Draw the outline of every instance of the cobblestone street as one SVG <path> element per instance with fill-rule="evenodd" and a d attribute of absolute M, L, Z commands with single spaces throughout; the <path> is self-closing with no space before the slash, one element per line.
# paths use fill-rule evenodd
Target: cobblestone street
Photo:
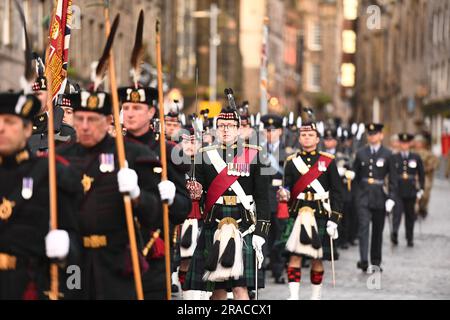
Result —
<path fill-rule="evenodd" d="M 448 246 L 450 242 L 450 206 L 448 198 L 450 194 L 450 184 L 448 180 L 440 180 L 436 179 L 434 185 L 430 202 L 430 214 L 426 221 L 416 223 L 415 232 L 415 248 L 406 248 L 403 220 L 399 235 L 399 246 L 392 249 L 389 238 L 389 227 L 386 220 L 384 232 L 383 253 L 383 273 L 372 275 L 363 274 L 356 266 L 359 257 L 357 245 L 347 250 L 340 250 L 340 259 L 336 263 L 336 287 L 332 288 L 331 262 L 325 265 L 325 273 L 323 293 L 323 298 L 332 300 L 341 299 L 345 300 L 358 299 L 364 300 L 377 299 L 450 299 L 450 250 Z M 286 299 L 289 294 L 287 285 L 275 285 L 270 278 L 266 289 L 260 291 L 260 299 Z M 303 269 L 300 299 L 309 299 L 310 293 L 309 270 Z"/>

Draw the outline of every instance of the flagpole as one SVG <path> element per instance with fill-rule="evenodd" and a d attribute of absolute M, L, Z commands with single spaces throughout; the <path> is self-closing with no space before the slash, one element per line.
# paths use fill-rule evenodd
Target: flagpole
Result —
<path fill-rule="evenodd" d="M 121 169 L 126 167 L 125 160 L 125 149 L 121 126 L 120 127 L 119 102 L 117 88 L 116 77 L 113 53 L 111 50 L 109 58 L 109 69 L 108 67 L 110 87 L 112 98 L 114 122 L 116 133 L 115 137 L 118 156 L 119 165 Z M 132 210 L 132 205 L 130 195 L 124 195 L 123 197 L 125 209 L 126 220 L 128 232 L 133 270 L 137 299 L 142 300 L 144 299 L 141 274 L 140 269 L 137 246 L 135 232 Z M 104 7 L 105 28 L 106 36 L 108 37 L 111 29 L 109 11 L 109 6 Z"/>

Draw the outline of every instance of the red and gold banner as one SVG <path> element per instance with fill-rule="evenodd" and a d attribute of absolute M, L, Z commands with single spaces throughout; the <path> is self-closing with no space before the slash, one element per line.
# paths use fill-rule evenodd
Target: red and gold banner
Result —
<path fill-rule="evenodd" d="M 70 40 L 72 13 L 72 0 L 57 0 L 55 4 L 49 29 L 49 44 L 46 55 L 46 77 L 49 82 L 50 80 L 49 86 L 51 89 L 52 99 L 56 98 L 57 94 L 64 92 L 67 75 L 68 53 Z"/>

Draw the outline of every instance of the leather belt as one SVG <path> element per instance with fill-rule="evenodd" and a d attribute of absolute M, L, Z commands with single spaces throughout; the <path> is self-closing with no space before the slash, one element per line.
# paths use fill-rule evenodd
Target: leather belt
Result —
<path fill-rule="evenodd" d="M 379 185 L 384 185 L 384 180 L 382 180 L 371 178 L 366 178 L 362 179 L 363 181 L 368 183 L 370 185 L 374 185 L 372 184 Z"/>

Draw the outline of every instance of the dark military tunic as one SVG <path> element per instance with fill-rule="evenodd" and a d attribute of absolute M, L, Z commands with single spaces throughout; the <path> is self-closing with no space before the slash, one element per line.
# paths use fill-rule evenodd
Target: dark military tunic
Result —
<path fill-rule="evenodd" d="M 86 148 L 78 144 L 65 145 L 59 148 L 58 152 L 66 157 L 77 170 L 78 180 L 82 183 L 84 190 L 84 195 L 78 214 L 81 235 L 83 239 L 82 288 L 84 298 L 93 299 L 135 299 L 136 295 L 130 258 L 129 243 L 123 197 L 118 188 L 117 174 L 119 167 L 115 140 L 106 134 L 104 139 L 92 148 Z M 129 167 L 137 172 L 139 185 L 141 192 L 137 205 L 133 205 L 133 213 L 140 225 L 149 227 L 162 224 L 161 202 L 157 185 L 161 179 L 153 173 L 153 168 L 160 165 L 155 155 L 145 147 L 134 143 L 125 142 L 126 159 Z M 113 166 L 109 168 L 111 172 L 101 172 L 101 166 L 105 154 L 113 155 Z M 141 260 L 141 271 L 146 268 Z"/>
<path fill-rule="evenodd" d="M 307 200 L 291 199 L 290 204 L 290 220 L 286 228 L 283 239 L 287 241 L 292 229 L 299 210 L 303 207 L 308 206 L 315 210 L 315 216 L 323 250 L 323 259 L 327 260 L 331 260 L 331 252 L 329 236 L 326 231 L 326 226 L 328 219 L 338 223 L 342 217 L 342 204 L 343 196 L 342 183 L 338 173 L 335 160 L 333 155 L 315 151 L 310 152 L 300 151 L 287 158 L 285 166 L 284 186 L 291 192 L 296 183 L 302 176 L 296 167 L 292 160 L 300 156 L 304 162 L 308 167 L 312 167 L 319 159 L 321 155 L 326 157 L 333 158 L 327 169 L 317 179 L 320 183 L 326 192 L 329 192 L 329 199 L 332 212 L 330 213 L 326 211 L 321 201 L 311 201 Z M 317 192 L 310 186 L 309 186 L 301 193 L 307 193 L 314 194 Z M 336 253 L 334 259 L 338 258 Z"/>
<path fill-rule="evenodd" d="M 396 171 L 391 159 L 391 151 L 381 145 L 377 152 L 372 154 L 371 147 L 367 146 L 359 150 L 356 154 L 354 164 L 356 192 L 356 198 L 355 202 L 359 220 L 359 237 L 361 261 L 364 269 L 368 262 L 369 230 L 370 224 L 372 221 L 371 261 L 372 265 L 380 266 L 382 258 L 382 236 L 384 227 L 385 215 L 385 204 L 387 199 L 395 200 L 396 196 L 397 186 Z M 389 186 L 387 195 L 384 190 L 385 178 L 389 176 Z"/>
<path fill-rule="evenodd" d="M 168 169 L 168 180 L 172 181 L 176 187 L 176 195 L 173 203 L 169 208 L 169 220 L 171 224 L 171 238 L 173 238 L 174 226 L 183 223 L 191 209 L 191 201 L 185 185 L 185 174 L 190 168 L 190 163 L 188 162 L 175 165 L 171 158 L 172 152 L 177 153 L 178 149 L 172 142 L 166 142 L 166 151 L 168 162 L 167 171 Z M 149 267 L 149 271 L 143 277 L 144 295 L 145 299 L 156 299 L 161 300 L 166 298 L 165 265 L 165 261 L 164 256 L 153 257 L 150 253 L 147 257 Z M 145 145 L 160 158 L 160 143 L 156 136 L 151 130 L 145 134 L 139 137 L 134 136 L 128 132 L 127 138 L 132 141 Z M 160 238 L 164 240 L 163 227 L 162 223 L 151 228 L 142 227 L 141 232 L 142 240 L 144 244 L 148 243 L 154 231 L 159 228 L 161 231 Z M 173 240 L 170 245 L 174 245 Z"/>
<path fill-rule="evenodd" d="M 397 237 L 397 235 L 401 220 L 401 216 L 404 211 L 405 215 L 405 221 L 406 237 L 408 242 L 412 244 L 413 238 L 413 233 L 415 218 L 415 212 L 414 208 L 416 201 L 418 190 L 425 190 L 425 175 L 423 163 L 419 155 L 415 153 L 409 152 L 407 157 L 403 157 L 401 152 L 392 156 L 392 160 L 397 174 L 398 194 L 397 200 L 394 212 L 393 226 L 394 237 Z"/>
<path fill-rule="evenodd" d="M 32 157 L 29 150 L 25 149 L 9 157 L 0 157 L 0 211 L 0 299 L 46 299 L 44 292 L 49 291 L 49 260 L 46 255 L 45 237 L 49 231 L 49 193 L 48 160 L 44 158 Z M 58 228 L 65 230 L 69 233 L 71 241 L 69 256 L 65 260 L 66 265 L 76 260 L 77 250 L 79 254 L 79 241 L 77 237 L 77 223 L 75 213 L 75 203 L 81 192 L 79 185 L 72 179 L 73 173 L 65 160 L 61 158 L 56 165 L 57 172 Z M 66 291 L 64 278 L 65 269 L 59 271 L 60 277 L 60 291 L 65 294 L 66 299 L 72 294 Z M 24 179 L 33 179 L 32 188 L 32 193 L 27 194 L 22 192 Z"/>
<path fill-rule="evenodd" d="M 33 128 L 32 135 L 28 141 L 28 145 L 32 153 L 39 151 L 47 151 L 48 147 L 48 115 L 49 114 L 45 113 L 38 116 L 33 119 Z M 64 110 L 59 107 L 54 107 L 54 121 L 55 139 L 56 145 L 67 143 L 71 142 L 76 140 L 76 133 L 74 129 L 70 126 L 62 122 L 64 115 Z"/>
<path fill-rule="evenodd" d="M 254 222 L 249 212 L 240 203 L 232 204 L 215 204 L 209 213 L 205 213 L 203 226 L 186 278 L 184 290 L 205 290 L 212 291 L 216 289 L 223 289 L 230 290 L 234 287 L 246 287 L 253 291 L 255 284 L 255 258 L 252 246 L 252 235 L 256 235 L 267 238 L 270 227 L 270 212 L 268 200 L 269 188 L 269 178 L 267 174 L 267 167 L 262 163 L 257 154 L 254 161 L 250 163 L 249 176 L 240 176 L 237 180 L 247 196 L 252 195 L 256 208 L 256 228 L 253 234 L 247 234 L 244 238 L 245 245 L 243 247 L 244 275 L 237 280 L 232 280 L 221 282 L 207 282 L 203 281 L 206 260 L 212 248 L 214 234 L 218 226 L 217 220 L 230 216 L 236 220 L 243 219 L 239 224 L 239 230 L 244 233 Z M 200 150 L 196 163 L 196 179 L 203 187 L 203 191 L 206 195 L 212 183 L 218 174 L 206 152 L 210 150 L 217 150 L 222 159 L 227 163 L 233 162 L 234 157 L 242 154 L 244 148 L 258 148 L 254 146 L 247 145 L 240 142 L 227 146 L 217 144 Z M 221 196 L 237 197 L 235 192 L 229 187 Z M 258 288 L 264 287 L 262 272 L 258 272 Z"/>

